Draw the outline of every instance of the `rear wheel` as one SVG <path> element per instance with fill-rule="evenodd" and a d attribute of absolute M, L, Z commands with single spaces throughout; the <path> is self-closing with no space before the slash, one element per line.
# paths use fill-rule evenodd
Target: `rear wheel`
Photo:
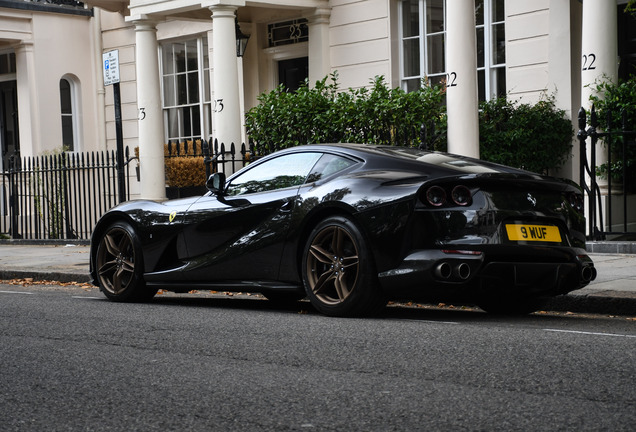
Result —
<path fill-rule="evenodd" d="M 95 258 L 98 283 L 100 289 L 108 299 L 115 301 L 148 301 L 156 294 L 157 290 L 146 287 L 143 277 L 143 261 L 140 243 L 137 235 L 130 224 L 121 221 L 114 223 L 107 228 L 99 241 Z"/>
<path fill-rule="evenodd" d="M 375 314 L 385 306 L 386 300 L 379 287 L 371 253 L 360 230 L 349 218 L 342 216 L 328 218 L 319 223 L 311 233 L 305 245 L 302 261 L 302 272 L 305 289 L 310 302 L 319 312 L 333 316 L 353 316 Z"/>

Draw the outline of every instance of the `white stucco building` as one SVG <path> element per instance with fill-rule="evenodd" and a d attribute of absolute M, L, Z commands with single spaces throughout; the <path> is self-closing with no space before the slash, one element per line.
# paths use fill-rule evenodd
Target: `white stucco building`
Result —
<path fill-rule="evenodd" d="M 242 114 L 257 103 L 257 96 L 283 83 L 291 89 L 306 77 L 312 83 L 337 70 L 342 89 L 367 86 L 374 76 L 383 75 L 390 86 L 413 90 L 422 77 L 448 82 L 449 150 L 478 157 L 479 151 L 476 123 L 476 101 L 501 95 L 531 103 L 547 92 L 556 96 L 557 105 L 571 116 L 576 130 L 576 113 L 589 97 L 587 84 L 602 76 L 616 78 L 620 72 L 628 75 L 636 49 L 625 42 L 632 18 L 622 13 L 623 0 L 359 0 L 89 0 L 84 6 L 65 0 L 53 4 L 42 1 L 0 0 L 0 106 L 2 153 L 5 160 L 10 154 L 33 155 L 65 146 L 73 151 L 115 149 L 115 127 L 112 88 L 103 86 L 102 54 L 116 49 L 119 53 L 124 145 L 140 148 L 142 197 L 163 198 L 163 144 L 171 139 L 216 138 L 225 143 L 245 141 Z M 236 22 L 249 40 L 243 57 L 236 56 Z M 578 152 L 575 145 L 574 156 L 561 174 L 578 181 Z"/>

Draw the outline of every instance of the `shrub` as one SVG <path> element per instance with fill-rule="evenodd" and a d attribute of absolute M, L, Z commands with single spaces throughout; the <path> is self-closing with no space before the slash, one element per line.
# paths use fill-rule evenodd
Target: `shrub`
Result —
<path fill-rule="evenodd" d="M 383 77 L 376 77 L 372 82 L 371 88 L 351 89 L 339 92 L 336 72 L 309 88 L 307 80 L 296 92 L 286 92 L 282 85 L 270 92 L 261 94 L 258 98 L 260 103 L 246 113 L 246 128 L 250 138 L 254 140 L 260 153 L 266 153 L 279 149 L 310 143 L 343 142 L 364 142 L 374 144 L 408 145 L 417 146 L 421 142 L 419 134 L 423 122 L 437 122 L 443 113 L 444 90 L 442 86 L 431 86 L 426 83 L 417 91 L 408 93 L 400 89 L 388 90 Z"/>
<path fill-rule="evenodd" d="M 480 155 L 482 159 L 543 174 L 560 167 L 568 160 L 571 155 L 573 132 L 571 120 L 567 118 L 565 111 L 555 108 L 554 97 L 547 97 L 534 105 L 511 102 L 504 97 L 480 103 L 479 125 L 480 141 Z"/>
<path fill-rule="evenodd" d="M 432 86 L 424 80 L 420 89 L 408 93 L 398 88 L 389 90 L 382 76 L 374 78 L 370 87 L 339 92 L 336 72 L 327 83 L 327 76 L 310 89 L 306 83 L 295 92 L 289 93 L 281 86 L 270 92 L 261 94 L 258 99 L 260 103 L 246 113 L 246 129 L 261 154 L 284 148 L 310 143 L 341 142 L 358 142 L 418 147 L 422 144 L 422 127 L 426 127 L 429 132 L 427 147 L 432 150 L 447 151 L 446 139 L 447 121 L 445 113 L 445 89 L 443 85 Z M 571 122 L 562 110 L 556 109 L 553 96 L 532 105 L 509 102 L 505 97 L 480 104 L 480 152 L 483 159 L 544 174 L 564 164 L 570 156 L 573 133 Z"/>
<path fill-rule="evenodd" d="M 164 147 L 166 184 L 171 187 L 204 186 L 206 181 L 206 172 L 203 156 L 194 156 L 202 154 L 201 141 L 191 142 L 168 145 L 167 143 Z"/>
<path fill-rule="evenodd" d="M 596 94 L 589 98 L 594 104 L 597 112 L 597 116 L 601 129 L 608 131 L 634 130 L 636 115 L 636 77 L 632 76 L 627 80 L 617 83 L 606 81 L 595 84 Z M 606 142 L 610 147 L 612 162 L 611 170 L 612 180 L 623 181 L 623 136 L 605 137 Z M 636 145 L 629 141 L 626 146 L 626 168 L 628 185 L 636 184 Z M 597 175 L 606 179 L 608 174 L 608 164 L 604 163 L 597 168 Z"/>

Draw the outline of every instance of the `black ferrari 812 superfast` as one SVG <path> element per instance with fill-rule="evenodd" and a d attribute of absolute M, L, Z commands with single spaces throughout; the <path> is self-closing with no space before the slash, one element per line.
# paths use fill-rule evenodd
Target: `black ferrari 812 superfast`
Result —
<path fill-rule="evenodd" d="M 209 192 L 203 196 L 159 202 L 144 200 L 129 201 L 112 209 L 100 219 L 93 232 L 91 244 L 91 277 L 108 299 L 119 301 L 148 301 L 161 289 L 177 292 L 200 290 L 259 292 L 273 301 L 292 301 L 306 297 L 319 312 L 334 316 L 357 316 L 378 313 L 389 300 L 439 301 L 469 301 L 492 313 L 528 313 L 538 309 L 545 299 L 584 287 L 597 276 L 593 263 L 585 251 L 585 221 L 581 189 L 571 182 L 461 156 L 408 148 L 357 144 L 303 145 L 277 152 L 253 162 L 228 178 L 222 173 L 213 174 L 207 182 Z"/>

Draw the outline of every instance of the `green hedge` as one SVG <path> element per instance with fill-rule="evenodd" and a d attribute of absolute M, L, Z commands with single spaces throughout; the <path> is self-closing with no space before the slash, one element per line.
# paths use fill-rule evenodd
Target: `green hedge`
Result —
<path fill-rule="evenodd" d="M 310 89 L 306 83 L 295 92 L 286 92 L 282 86 L 258 97 L 259 104 L 246 112 L 246 126 L 248 134 L 256 142 L 258 152 L 267 153 L 279 149 L 310 143 L 343 142 L 359 142 L 417 147 L 422 143 L 421 132 L 424 124 L 429 134 L 427 141 L 428 148 L 446 152 L 446 139 L 445 88 L 441 85 L 430 85 L 425 81 L 419 90 L 412 92 L 388 88 L 383 77 L 376 77 L 368 88 L 339 91 L 336 72 Z M 502 98 L 480 104 L 480 153 L 482 159 L 541 173 L 561 167 L 570 156 L 573 134 L 571 122 L 562 110 L 556 109 L 553 97 L 548 97 L 534 105 L 515 103 Z"/>
<path fill-rule="evenodd" d="M 420 131 L 423 121 L 436 122 L 443 114 L 444 90 L 442 86 L 431 86 L 425 83 L 418 91 L 408 93 L 400 89 L 388 89 L 383 77 L 376 77 L 369 88 L 352 89 L 340 91 L 338 85 L 338 77 L 335 73 L 318 82 L 310 89 L 307 82 L 294 92 L 286 92 L 282 85 L 270 92 L 261 94 L 258 98 L 260 103 L 246 113 L 246 127 L 248 135 L 255 141 L 259 151 L 264 152 L 310 143 L 345 142 L 362 142 L 374 144 L 405 145 L 420 145 Z"/>

